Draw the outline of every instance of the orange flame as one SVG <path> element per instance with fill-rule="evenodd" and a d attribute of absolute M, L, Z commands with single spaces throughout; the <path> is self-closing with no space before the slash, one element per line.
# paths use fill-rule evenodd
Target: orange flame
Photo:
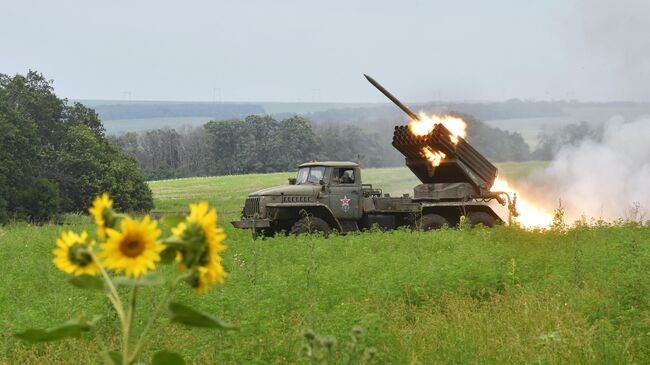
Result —
<path fill-rule="evenodd" d="M 516 221 L 526 228 L 549 228 L 553 220 L 553 214 L 548 212 L 541 208 L 536 206 L 524 199 L 505 181 L 497 178 L 490 190 L 494 192 L 501 192 L 499 191 L 507 192 L 512 199 L 516 193 L 517 195 L 517 199 L 516 208 L 519 214 L 516 218 Z"/>
<path fill-rule="evenodd" d="M 436 167 L 439 166 L 442 161 L 446 156 L 443 152 L 434 150 L 429 147 L 422 147 L 421 152 L 425 158 L 431 162 L 432 166 Z"/>
<path fill-rule="evenodd" d="M 467 123 L 460 118 L 455 117 L 448 115 L 439 116 L 437 115 L 428 115 L 423 112 L 419 112 L 419 116 L 420 120 L 410 122 L 409 127 L 412 134 L 420 136 L 429 134 L 434 128 L 436 124 L 443 124 L 451 133 L 450 139 L 452 143 L 457 144 L 459 140 L 458 137 L 466 138 Z"/>

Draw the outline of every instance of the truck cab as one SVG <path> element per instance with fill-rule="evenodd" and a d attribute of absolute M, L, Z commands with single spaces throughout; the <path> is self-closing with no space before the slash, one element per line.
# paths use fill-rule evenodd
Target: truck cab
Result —
<path fill-rule="evenodd" d="M 313 162 L 311 163 L 302 164 L 299 168 L 296 179 L 296 184 L 302 184 L 312 182 L 319 178 L 318 183 L 321 187 L 318 197 L 318 201 L 329 207 L 334 217 L 340 220 L 356 220 L 361 218 L 363 213 L 362 208 L 362 194 L 361 171 L 358 164 L 350 162 Z"/>
<path fill-rule="evenodd" d="M 333 229 L 345 232 L 350 229 L 358 229 L 356 222 L 363 217 L 363 190 L 360 165 L 353 162 L 326 161 L 304 163 L 299 166 L 295 178 L 289 178 L 289 184 L 253 192 L 247 198 L 242 214 L 242 219 L 231 223 L 238 228 L 246 228 L 268 236 L 280 231 L 299 233 L 316 230 L 328 233 Z"/>

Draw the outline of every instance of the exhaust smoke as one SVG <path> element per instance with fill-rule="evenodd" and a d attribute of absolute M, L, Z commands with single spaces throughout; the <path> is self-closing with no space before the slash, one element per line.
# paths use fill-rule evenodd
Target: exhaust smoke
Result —
<path fill-rule="evenodd" d="M 642 221 L 647 218 L 645 214 L 650 207 L 650 119 L 645 118 L 626 124 L 620 119 L 605 123 L 602 141 L 585 140 L 575 146 L 564 146 L 554 158 L 548 167 L 535 172 L 518 187 L 528 197 L 551 212 L 558 207 L 560 201 L 564 209 L 566 222 L 573 222 L 582 218 L 610 220 L 622 219 Z"/>

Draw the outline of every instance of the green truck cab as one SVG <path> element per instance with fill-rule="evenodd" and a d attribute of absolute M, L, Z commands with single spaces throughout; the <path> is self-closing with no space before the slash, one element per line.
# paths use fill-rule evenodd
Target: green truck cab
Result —
<path fill-rule="evenodd" d="M 334 230 L 344 233 L 368 229 L 376 225 L 383 229 L 392 229 L 403 226 L 426 230 L 458 224 L 461 216 L 467 216 L 470 223 L 491 226 L 498 222 L 508 222 L 511 213 L 501 196 L 473 198 L 473 187 L 469 184 L 458 183 L 444 184 L 422 184 L 415 187 L 413 196 L 392 197 L 371 185 L 362 183 L 362 171 L 358 163 L 326 161 L 305 163 L 299 166 L 296 177 L 288 179 L 290 184 L 261 190 L 250 194 L 246 199 L 240 220 L 232 222 L 235 228 L 250 229 L 255 233 L 269 236 L 281 232 L 297 234 L 316 232 L 327 234 Z"/>

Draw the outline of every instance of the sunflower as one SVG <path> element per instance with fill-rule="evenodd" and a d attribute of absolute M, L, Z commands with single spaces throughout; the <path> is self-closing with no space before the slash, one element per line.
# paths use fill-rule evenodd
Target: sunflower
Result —
<path fill-rule="evenodd" d="M 52 251 L 55 256 L 53 263 L 60 270 L 73 275 L 96 275 L 100 270 L 93 260 L 89 252 L 92 248 L 92 244 L 87 244 L 87 232 L 85 231 L 80 235 L 71 231 L 66 232 L 62 232 L 60 237 L 56 242 L 57 248 Z"/>
<path fill-rule="evenodd" d="M 174 238 L 185 242 L 186 246 L 178 251 L 177 258 L 181 272 L 187 269 L 196 268 L 196 274 L 189 280 L 192 287 L 199 292 L 206 292 L 209 286 L 223 282 L 227 274 L 222 265 L 219 253 L 227 249 L 222 243 L 226 236 L 222 229 L 217 227 L 217 213 L 215 209 L 209 209 L 208 202 L 201 202 L 197 204 L 190 204 L 190 214 L 185 221 L 178 224 L 172 231 Z"/>
<path fill-rule="evenodd" d="M 97 196 L 93 201 L 92 207 L 89 209 L 89 213 L 94 217 L 97 228 L 97 233 L 101 240 L 106 240 L 106 228 L 112 226 L 112 217 L 111 218 L 113 200 L 111 200 L 105 191 L 101 196 Z"/>
<path fill-rule="evenodd" d="M 126 217 L 120 223 L 120 231 L 110 228 L 106 229 L 107 238 L 106 243 L 102 244 L 103 251 L 99 254 L 105 267 L 119 271 L 125 271 L 126 276 L 137 278 L 155 268 L 155 262 L 159 261 L 160 257 L 159 253 L 165 249 L 165 246 L 157 241 L 161 233 L 157 226 L 157 222 L 150 220 L 149 216 L 145 216 L 143 220 L 139 221 Z"/>

